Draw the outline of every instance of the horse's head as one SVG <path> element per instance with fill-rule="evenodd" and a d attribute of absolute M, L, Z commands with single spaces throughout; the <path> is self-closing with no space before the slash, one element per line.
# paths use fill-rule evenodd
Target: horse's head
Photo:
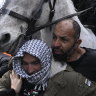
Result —
<path fill-rule="evenodd" d="M 0 50 L 3 51 L 7 51 L 10 46 L 23 32 L 24 35 L 29 25 L 29 30 L 30 28 L 30 26 L 34 28 L 34 27 L 46 24 L 49 20 L 50 9 L 48 1 L 50 1 L 48 0 L 2 0 L 5 1 L 4 6 L 3 4 L 3 9 L 7 9 L 8 9 L 7 13 L 6 10 L 5 11 L 6 14 L 2 14 L 3 11 L 1 12 L 0 19 Z M 62 3 L 61 0 L 56 0 L 56 3 L 55 10 L 55 14 L 53 20 L 55 20 L 67 15 L 70 14 L 69 9 L 69 8 L 70 7 L 66 6 L 66 2 L 68 1 L 62 0 Z M 49 40 L 43 40 L 49 42 L 50 38 L 51 37 L 49 32 L 48 31 L 50 29 L 46 30 L 47 32 L 47 37 L 45 36 L 42 37 L 45 37 L 45 38 L 43 39 L 48 39 Z M 37 19 L 35 24 L 33 27 L 33 23 L 29 23 L 32 18 L 34 19 L 33 22 L 36 18 Z M 17 13 L 15 17 L 13 15 L 15 14 L 11 12 L 12 14 L 11 13 L 12 17 L 11 15 L 10 17 L 10 11 L 16 12 Z M 31 30 L 27 31 L 27 33 L 30 32 L 29 35 L 32 31 L 32 28 Z M 52 1 L 51 2 L 55 1 L 55 0 L 49 0 Z M 63 10 L 67 8 L 69 10 Z M 36 12 L 40 15 L 35 14 Z M 21 17 L 18 19 L 16 18 L 19 17 Z M 18 16 L 18 14 L 22 16 Z M 21 20 L 20 18 L 24 18 Z M 41 10 L 38 9 L 42 8 L 41 9 Z M 27 18 L 28 20 L 25 19 Z M 22 17 L 23 16 L 25 17 Z M 41 35 L 42 36 L 42 33 Z M 38 36 L 37 37 L 38 39 Z"/>
<path fill-rule="evenodd" d="M 10 11 L 16 12 L 16 13 L 25 17 L 29 19 L 30 20 L 35 12 L 35 11 L 39 6 L 42 0 L 5 0 L 7 1 L 3 0 L 1 1 L 5 1 L 5 2 L 0 11 L 1 12 L 0 17 L 0 51 L 7 51 L 9 47 L 18 37 L 21 34 L 26 32 L 28 25 L 28 23 L 26 23 L 27 21 L 19 19 L 16 18 L 16 17 L 8 15 L 10 14 Z M 40 22 L 43 22 L 40 24 L 43 24 L 44 21 L 44 23 L 48 21 L 44 20 L 44 18 L 36 21 L 38 22 L 34 25 L 37 26 L 41 23 Z M 5 13 L 1 10 L 3 9 L 8 9 L 7 12 L 6 11 Z M 45 18 L 47 15 L 46 13 L 46 16 L 44 15 Z M 2 11 L 3 13 L 2 15 Z"/>

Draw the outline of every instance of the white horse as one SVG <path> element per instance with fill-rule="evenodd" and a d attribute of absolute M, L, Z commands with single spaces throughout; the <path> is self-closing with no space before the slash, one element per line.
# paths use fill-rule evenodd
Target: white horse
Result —
<path fill-rule="evenodd" d="M 20 34 L 25 33 L 28 26 L 28 24 L 24 21 L 17 19 L 8 15 L 9 13 L 8 11 L 7 14 L 3 15 L 0 16 L 0 51 L 7 51 L 10 45 L 17 39 Z M 39 5 L 41 1 L 42 0 L 5 0 L 7 1 L 3 0 L 5 1 L 4 7 L 9 10 L 11 10 L 26 17 L 30 19 L 32 16 L 32 12 L 39 7 Z M 55 11 L 54 18 L 53 16 L 53 21 L 58 19 L 60 18 L 76 12 L 74 8 L 74 6 L 71 0 L 56 0 Z M 90 31 L 90 32 L 86 30 L 80 22 L 80 21 L 76 15 L 74 18 L 80 25 L 82 30 L 81 33 L 81 38 L 83 41 L 81 45 L 82 46 L 88 47 L 91 48 L 96 48 L 95 44 L 96 40 L 96 38 L 94 34 Z M 50 11 L 49 4 L 48 2 L 45 2 L 42 7 L 42 12 L 39 19 L 37 21 L 35 25 L 36 26 L 38 26 L 46 24 L 48 21 Z M 41 31 L 41 36 L 40 38 L 46 42 L 47 42 L 49 46 L 51 45 L 52 35 L 52 29 L 50 32 L 50 28 L 46 28 L 42 30 Z M 50 1 L 53 2 L 53 0 Z M 49 0 L 45 0 L 47 1 Z M 37 37 L 38 39 L 38 36 Z"/>

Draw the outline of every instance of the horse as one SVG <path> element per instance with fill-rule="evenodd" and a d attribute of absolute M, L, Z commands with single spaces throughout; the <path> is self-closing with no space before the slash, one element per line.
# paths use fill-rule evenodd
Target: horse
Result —
<path fill-rule="evenodd" d="M 28 31 L 27 31 L 30 24 L 32 28 L 37 27 L 43 25 L 49 22 L 50 10 L 49 1 L 50 1 L 53 6 L 53 4 L 54 0 L 8 0 L 4 0 L 4 4 L 3 4 L 1 9 L 0 11 L 2 11 L 0 17 L 0 51 L 8 51 L 10 47 L 11 45 L 12 47 L 13 42 L 16 42 L 16 39 L 23 34 L 24 35 L 26 35 Z M 70 0 L 56 0 L 54 7 L 54 10 L 51 10 L 55 12 L 53 17 L 51 21 L 50 22 L 54 21 L 58 19 L 71 14 L 76 12 L 72 1 Z M 82 46 L 90 48 L 96 48 L 95 44 L 96 38 L 94 34 L 90 31 L 89 31 L 85 28 L 84 27 L 81 23 L 77 16 L 76 16 L 72 18 L 75 19 L 80 25 L 81 29 L 81 33 L 80 37 L 82 40 L 83 41 L 81 45 Z M 32 35 L 32 38 L 42 39 L 44 41 L 50 46 L 51 46 L 52 37 L 52 33 L 54 28 L 54 26 L 50 26 L 53 28 L 47 27 L 43 29 L 38 32 L 34 33 L 34 35 Z M 37 19 L 34 25 L 32 24 L 34 23 L 28 24 L 27 20 L 28 22 L 32 17 L 34 20 Z M 38 11 L 38 7 L 42 8 L 41 9 L 38 14 L 40 14 L 40 15 L 36 17 L 34 14 Z M 17 17 L 11 16 L 9 15 L 11 11 L 12 14 L 12 12 L 17 15 Z M 3 10 L 2 12 L 3 9 L 7 9 L 7 11 L 5 10 L 4 12 L 6 13 L 2 14 Z M 21 16 L 22 18 L 19 17 Z M 90 44 L 89 42 L 90 40 Z M 22 19 L 23 18 L 25 19 Z"/>

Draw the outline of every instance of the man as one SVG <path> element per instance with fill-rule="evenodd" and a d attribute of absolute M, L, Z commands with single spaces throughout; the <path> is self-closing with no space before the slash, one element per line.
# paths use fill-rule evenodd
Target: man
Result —
<path fill-rule="evenodd" d="M 56 61 L 65 62 L 72 67 L 75 71 L 80 73 L 84 76 L 93 81 L 96 81 L 96 59 L 95 61 L 96 57 L 96 50 L 91 49 L 87 48 L 81 48 L 80 45 L 82 41 L 80 38 L 80 28 L 79 24 L 75 21 L 71 19 L 67 19 L 62 21 L 57 24 L 56 24 L 53 35 L 52 48 L 53 52 L 53 56 L 55 60 Z M 54 69 L 53 67 L 52 71 Z M 90 41 L 89 42 L 90 44 Z M 62 68 L 62 65 L 61 66 Z"/>
<path fill-rule="evenodd" d="M 16 55 L 14 60 L 13 61 L 13 68 L 12 72 L 11 70 L 4 74 L 0 80 L 0 96 L 43 96 L 44 93 L 46 89 L 49 78 L 50 69 L 51 63 L 51 59 L 52 55 L 51 48 L 48 47 L 47 44 L 40 40 L 32 39 L 34 40 L 30 40 L 23 44 L 23 45 L 19 50 Z"/>
<path fill-rule="evenodd" d="M 52 45 L 53 55 L 54 59 L 52 63 L 51 70 L 52 74 L 50 75 L 52 76 L 50 80 L 49 81 L 47 89 L 44 95 L 45 96 L 95 96 L 96 94 L 96 87 L 95 82 L 91 81 L 92 80 L 95 78 L 96 70 L 95 65 L 96 51 L 92 50 L 93 49 L 82 48 L 81 49 L 80 44 L 82 41 L 80 38 L 80 28 L 77 22 L 71 19 L 66 19 L 68 20 L 64 20 L 56 24 L 55 27 L 53 34 L 53 38 Z M 95 72 L 95 73 L 91 73 L 91 72 Z M 91 64 L 89 63 L 92 62 Z M 67 62 L 67 66 L 66 64 Z M 70 66 L 71 64 L 71 68 Z M 92 78 L 91 76 L 92 74 Z M 88 78 L 90 79 L 87 79 Z"/>

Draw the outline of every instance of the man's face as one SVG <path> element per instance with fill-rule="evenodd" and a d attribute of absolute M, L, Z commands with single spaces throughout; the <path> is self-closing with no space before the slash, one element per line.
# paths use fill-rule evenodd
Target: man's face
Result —
<path fill-rule="evenodd" d="M 22 66 L 25 71 L 28 75 L 31 75 L 37 72 L 41 69 L 41 64 L 39 59 L 29 54 L 25 53 L 23 58 L 22 61 Z"/>
<path fill-rule="evenodd" d="M 73 27 L 71 23 L 70 25 L 70 22 L 66 22 L 65 20 L 65 22 L 58 24 L 55 26 L 55 30 L 53 34 L 52 48 L 53 54 L 54 59 L 58 61 L 67 61 L 68 56 L 71 55 L 71 52 L 72 54 L 75 47 L 76 43 L 75 45 L 75 40 L 73 35 L 74 33 Z"/>

